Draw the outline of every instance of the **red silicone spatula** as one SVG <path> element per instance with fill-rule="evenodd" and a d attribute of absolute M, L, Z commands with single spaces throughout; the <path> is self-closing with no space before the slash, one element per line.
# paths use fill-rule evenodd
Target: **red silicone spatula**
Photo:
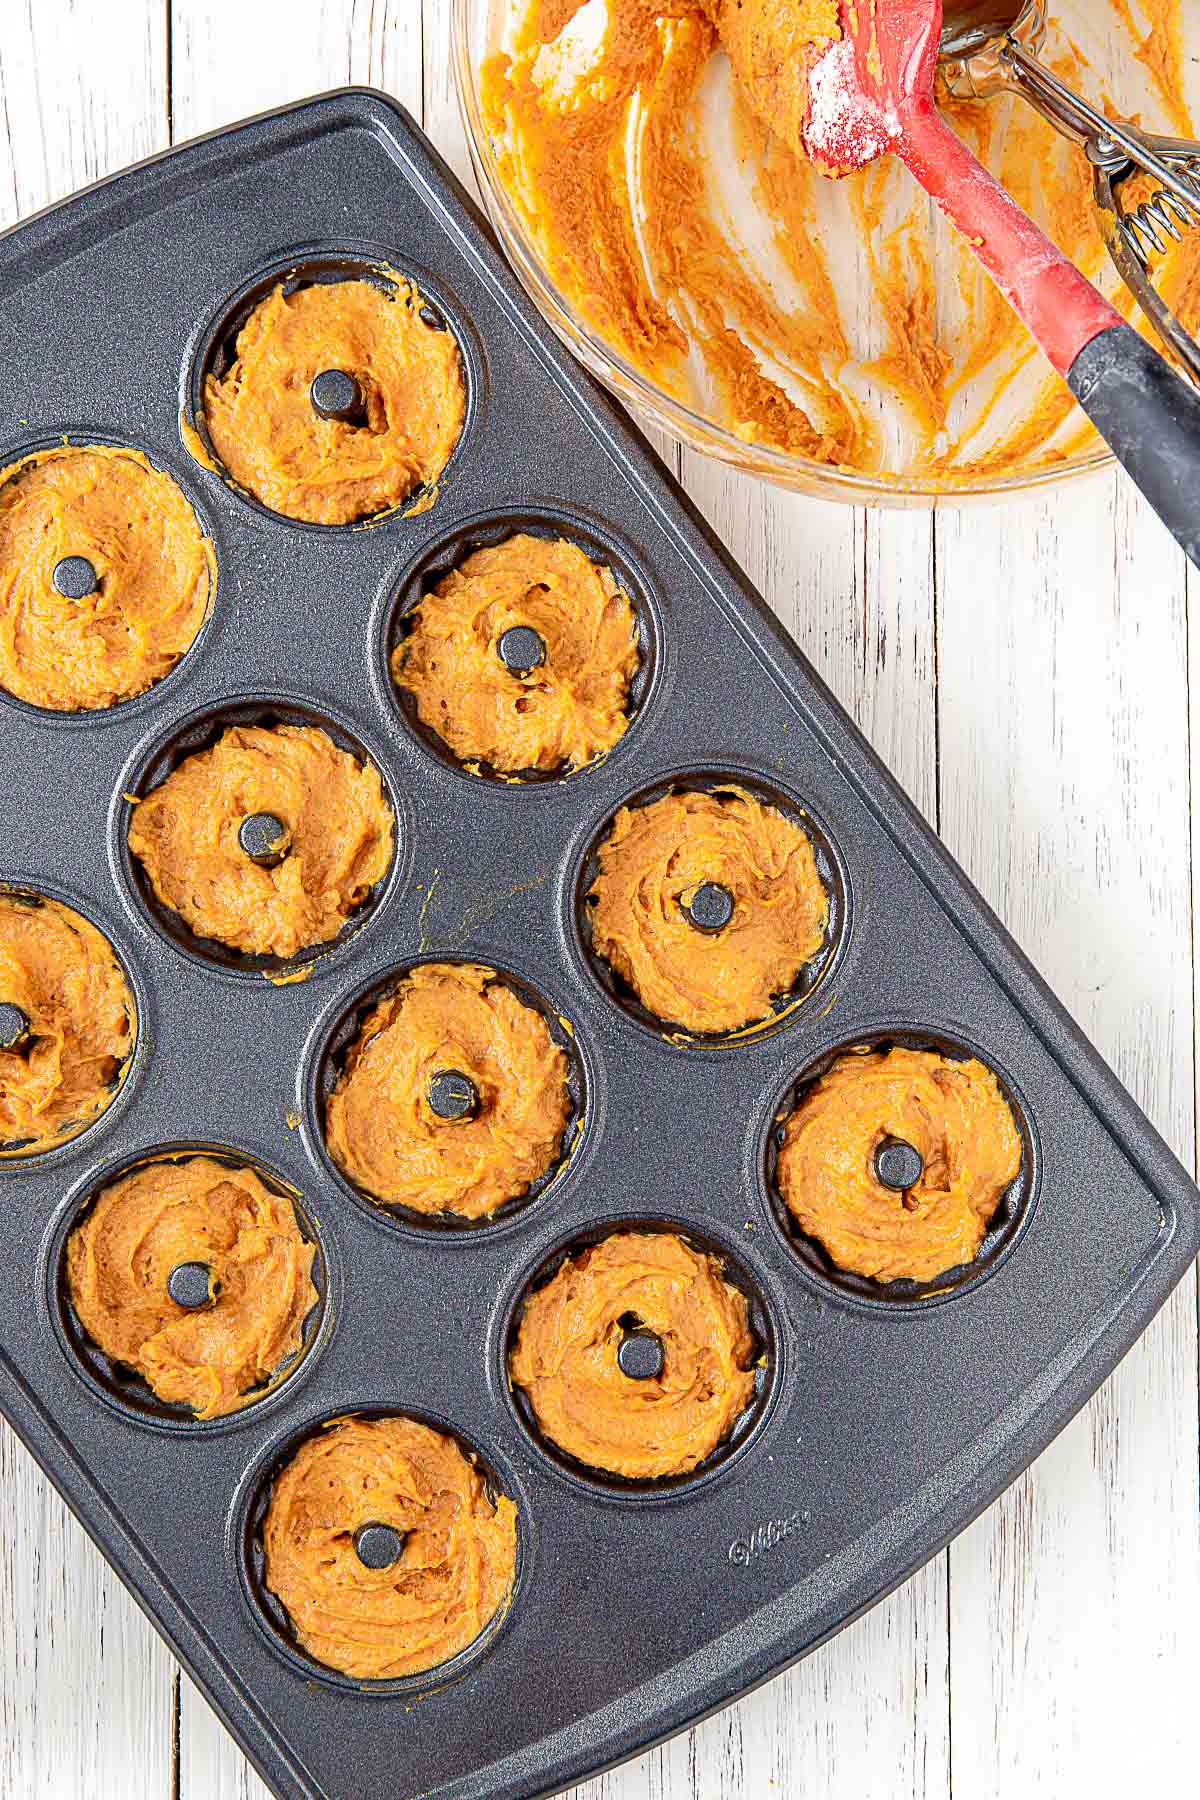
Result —
<path fill-rule="evenodd" d="M 956 227 L 1071 389 L 1083 409 L 1194 563 L 1200 566 L 1200 393 L 1172 371 L 1022 211 L 947 126 L 933 102 L 933 80 L 942 21 L 942 0 L 839 0 L 843 39 L 822 53 L 811 66 L 804 143 L 813 162 L 830 173 L 847 173 L 889 152 L 896 154 Z"/>

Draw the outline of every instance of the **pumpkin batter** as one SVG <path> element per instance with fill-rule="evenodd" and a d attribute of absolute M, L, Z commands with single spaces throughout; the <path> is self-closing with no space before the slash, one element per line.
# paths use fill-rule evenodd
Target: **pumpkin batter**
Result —
<path fill-rule="evenodd" d="M 567 1059 L 538 1012 L 523 1002 L 493 970 L 481 966 L 431 963 L 418 966 L 369 1013 L 326 1105 L 325 1132 L 329 1153 L 348 1178 L 375 1200 L 429 1214 L 452 1213 L 466 1219 L 482 1218 L 524 1192 L 558 1160 L 571 1111 Z M 473 1085 L 478 1100 L 473 1115 L 455 1119 L 438 1117 L 430 1102 L 431 1078 L 445 1071 L 458 1071 Z"/>
<path fill-rule="evenodd" d="M 551 1280 L 527 1299 L 510 1363 L 511 1382 L 524 1391 L 542 1430 L 559 1448 L 586 1465 L 632 1479 L 680 1475 L 693 1469 L 723 1441 L 753 1396 L 755 1348 L 744 1294 L 724 1281 L 719 1261 L 668 1232 L 620 1232 L 566 1260 Z M 642 1380 L 624 1374 L 617 1353 L 628 1329 L 652 1332 L 662 1346 L 661 1373 Z"/>
<path fill-rule="evenodd" d="M 63 446 L 35 453 L 0 471 L 0 687 L 34 705 L 56 711 L 98 710 L 140 694 L 166 675 L 193 643 L 206 618 L 217 580 L 213 552 L 179 487 L 138 452 L 117 447 Z M 62 596 L 53 583 L 54 570 L 69 557 L 90 562 L 96 583 L 94 591 L 79 599 Z"/>
<path fill-rule="evenodd" d="M 127 838 L 161 903 L 179 913 L 193 932 L 249 954 L 285 957 L 333 939 L 391 865 L 394 821 L 376 768 L 359 762 L 316 726 L 231 726 L 212 749 L 187 756 L 167 778 L 134 808 Z M 272 868 L 252 860 L 238 838 L 244 820 L 262 812 L 274 816 L 285 828 L 282 859 Z"/>
<path fill-rule="evenodd" d="M 1035 372 L 1030 338 L 964 246 L 891 158 L 833 185 L 793 149 L 811 52 L 836 31 L 836 0 L 510 0 L 503 48 L 480 70 L 481 107 L 502 183 L 551 281 L 588 328 L 647 379 L 750 445 L 877 477 L 966 490 L 998 476 L 1055 466 L 1099 451 L 1099 441 L 1060 380 Z M 1089 164 L 1029 107 L 1003 100 L 953 102 L 942 96 L 952 126 L 1071 258 L 1130 314 L 1136 311 L 1110 269 L 1092 206 Z M 1154 95 L 1124 101 L 1150 128 L 1188 135 L 1180 0 L 1078 0 L 1053 14 L 1044 62 L 1056 73 L 1094 96 L 1104 87 L 1082 58 L 1074 27 L 1085 22 L 1143 63 Z M 1160 261 L 1160 289 L 1194 331 L 1200 324 L 1200 232 Z M 791 45 L 782 80 L 769 35 L 780 29 Z"/>
<path fill-rule="evenodd" d="M 839 0 L 727 0 L 701 0 L 701 6 L 714 26 L 747 100 L 769 129 L 794 150 L 803 152 L 803 135 L 808 113 L 808 72 L 821 53 L 840 39 Z"/>
<path fill-rule="evenodd" d="M 425 303 L 415 286 L 396 276 L 387 292 L 365 279 L 313 284 L 288 293 L 281 282 L 254 310 L 238 335 L 236 360 L 224 376 L 205 378 L 204 414 L 212 446 L 233 479 L 271 509 L 294 519 L 343 525 L 395 507 L 421 485 L 437 482 L 458 440 L 465 415 L 465 390 L 458 347 L 450 331 L 429 326 L 420 316 Z M 309 398 L 315 376 L 333 368 L 357 381 L 362 413 L 348 420 L 320 416 Z"/>
<path fill-rule="evenodd" d="M 135 1006 L 126 979 L 109 942 L 87 919 L 53 899 L 30 900 L 0 891 L 0 1003 L 19 1009 L 27 1024 L 26 1036 L 10 1049 L 0 1049 L 0 1154 L 42 1152 L 69 1138 L 99 1117 L 114 1099 L 134 1043 Z"/>
<path fill-rule="evenodd" d="M 270 1191 L 252 1169 L 228 1167 L 206 1156 L 143 1165 L 105 1188 L 67 1241 L 67 1275 L 72 1304 L 87 1334 L 106 1356 L 137 1371 L 162 1400 L 192 1407 L 200 1420 L 236 1411 L 301 1348 L 303 1322 L 319 1298 L 310 1276 L 316 1249 L 302 1237 L 291 1201 Z M 211 1303 L 192 1310 L 177 1304 L 168 1291 L 168 1280 L 177 1265 L 195 1262 L 209 1266 Z"/>
<path fill-rule="evenodd" d="M 978 1060 L 952 1060 L 938 1053 L 898 1047 L 885 1052 L 862 1048 L 844 1054 L 806 1091 L 787 1122 L 776 1175 L 782 1195 L 804 1232 L 820 1241 L 837 1267 L 884 1283 L 902 1278 L 926 1282 L 974 1259 L 1002 1197 L 1021 1169 L 1021 1137 L 994 1074 Z M 898 1193 L 876 1178 L 874 1159 L 879 1145 L 890 1137 L 914 1147 L 925 1164 L 912 1188 Z"/>
<path fill-rule="evenodd" d="M 766 1017 L 775 998 L 791 989 L 800 971 L 821 949 L 829 921 L 829 902 L 808 837 L 797 824 L 734 784 L 710 792 L 678 791 L 648 805 L 622 808 L 598 851 L 599 872 L 588 894 L 592 945 L 658 1018 L 693 1031 L 708 1033 L 732 1031 Z M 718 883 L 733 899 L 730 923 L 710 936 L 696 929 L 684 911 L 702 884 Z"/>
<path fill-rule="evenodd" d="M 396 683 L 414 695 L 420 717 L 465 762 L 486 762 L 499 771 L 551 770 L 585 764 L 612 747 L 626 729 L 629 688 L 639 664 L 635 611 L 610 571 L 592 562 L 577 545 L 518 533 L 495 546 L 477 549 L 425 596 L 411 616 L 412 629 L 392 654 L 392 672 Z M 542 662 L 524 672 L 510 672 L 499 651 L 505 633 L 523 627 L 536 632 L 545 650 Z"/>
<path fill-rule="evenodd" d="M 320 1663 L 362 1680 L 392 1679 L 423 1672 L 448 1661 L 473 1641 L 507 1603 L 515 1580 L 517 1515 L 513 1502 L 505 1496 L 489 1499 L 482 1476 L 452 1438 L 404 1416 L 341 1418 L 304 1442 L 275 1481 L 263 1528 L 266 1584 L 284 1605 L 300 1643 Z M 387 1526 L 405 1538 L 399 1559 L 383 1568 L 366 1567 L 354 1548 L 358 1531 L 370 1524 Z"/>

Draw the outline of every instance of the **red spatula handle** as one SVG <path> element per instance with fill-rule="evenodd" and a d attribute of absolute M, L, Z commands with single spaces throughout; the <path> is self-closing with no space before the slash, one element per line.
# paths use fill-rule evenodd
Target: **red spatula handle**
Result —
<path fill-rule="evenodd" d="M 901 104 L 900 130 L 893 146 L 910 171 L 967 240 L 975 254 L 1044 351 L 1059 374 L 1065 377 L 1086 345 L 1101 332 L 1123 324 L 1121 316 L 1013 201 L 942 119 L 929 98 L 918 96 Z"/>
<path fill-rule="evenodd" d="M 981 262 L 1074 393 L 1076 399 L 1192 562 L 1200 568 L 1200 392 L 1171 369 L 1014 203 L 946 125 L 927 98 L 903 102 L 895 151 L 968 241 Z"/>

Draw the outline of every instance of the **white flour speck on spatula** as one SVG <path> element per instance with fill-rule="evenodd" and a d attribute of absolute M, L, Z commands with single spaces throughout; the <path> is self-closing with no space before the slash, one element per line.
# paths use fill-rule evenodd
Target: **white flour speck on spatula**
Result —
<path fill-rule="evenodd" d="M 836 174 L 855 169 L 887 152 L 894 140 L 893 122 L 862 93 L 855 67 L 853 43 L 846 38 L 830 47 L 815 62 L 809 74 L 809 109 L 803 138 L 810 158 L 827 173 Z"/>

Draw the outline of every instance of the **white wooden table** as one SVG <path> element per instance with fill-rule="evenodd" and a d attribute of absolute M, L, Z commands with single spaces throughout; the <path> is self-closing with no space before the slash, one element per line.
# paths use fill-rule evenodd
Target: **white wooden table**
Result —
<path fill-rule="evenodd" d="M 795 499 L 688 455 L 676 460 L 686 486 L 961 861 L 1189 1167 L 1196 1161 L 1195 881 L 1192 794 L 1200 773 L 1200 582 L 1131 490 L 1114 475 L 1054 497 L 988 509 L 883 515 Z M 588 1800 L 791 1800 L 1022 1800 L 1033 1794 L 1195 1793 L 1200 1654 L 1196 1287 L 1192 1277 L 1091 1405 L 1016 1486 L 900 1592 L 797 1669 L 683 1738 L 577 1791 Z M 377 85 L 403 100 L 463 177 L 470 173 L 451 83 L 447 0 L 4 0 L 0 8 L 0 226 L 172 142 L 347 81 Z M 0 1800 L 249 1800 L 265 1790 L 8 1430 L 0 1431 Z"/>

